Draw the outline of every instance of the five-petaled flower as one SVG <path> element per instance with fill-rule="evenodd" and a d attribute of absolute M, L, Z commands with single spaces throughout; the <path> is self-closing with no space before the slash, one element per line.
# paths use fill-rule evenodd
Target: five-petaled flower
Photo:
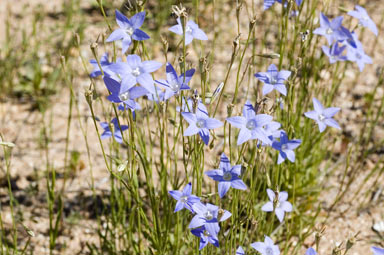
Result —
<path fill-rule="evenodd" d="M 210 118 L 206 112 L 202 111 L 201 111 L 198 106 L 195 113 L 189 112 L 182 112 L 182 115 L 187 122 L 189 123 L 189 127 L 185 130 L 184 135 L 185 136 L 191 136 L 197 134 L 199 134 L 205 144 L 208 145 L 209 141 L 209 131 L 210 129 L 214 129 L 222 126 L 223 124 L 222 122 L 216 119 L 212 118 Z"/>
<path fill-rule="evenodd" d="M 304 113 L 305 116 L 316 121 L 319 127 L 319 131 L 322 132 L 325 130 L 326 126 L 329 126 L 334 127 L 338 129 L 341 129 L 337 122 L 332 118 L 340 109 L 341 108 L 334 107 L 324 108 L 322 104 L 315 98 L 313 98 L 314 111 L 312 111 Z"/>
<path fill-rule="evenodd" d="M 369 16 L 366 10 L 362 7 L 358 5 L 356 5 L 355 8 L 356 10 L 349 11 L 347 14 L 358 19 L 359 19 L 359 24 L 363 26 L 363 27 L 367 27 L 370 30 L 377 36 L 378 34 L 378 30 L 375 24 L 371 18 Z"/>
<path fill-rule="evenodd" d="M 168 100 L 171 97 L 179 94 L 181 90 L 189 90 L 190 88 L 188 85 L 196 69 L 192 69 L 185 71 L 185 77 L 182 73 L 179 77 L 171 64 L 167 62 L 166 67 L 166 72 L 167 80 L 156 80 L 156 83 L 162 86 L 166 91 L 165 90 L 164 100 Z"/>
<path fill-rule="evenodd" d="M 169 191 L 169 194 L 176 200 L 177 200 L 176 206 L 174 212 L 180 211 L 181 209 L 185 208 L 192 212 L 194 212 L 192 208 L 192 205 L 200 201 L 200 198 L 196 196 L 191 194 L 192 192 L 192 187 L 191 183 L 188 183 L 184 188 L 182 192 L 177 190 Z"/>
<path fill-rule="evenodd" d="M 332 64 L 338 61 L 343 61 L 347 60 L 347 57 L 343 55 L 343 53 L 347 46 L 339 46 L 339 44 L 340 43 L 336 42 L 329 47 L 324 45 L 322 46 L 322 50 L 329 58 L 329 62 Z"/>
<path fill-rule="evenodd" d="M 270 201 L 263 205 L 262 207 L 262 211 L 269 212 L 270 212 L 274 211 L 279 221 L 282 222 L 284 219 L 285 212 L 291 212 L 292 210 L 292 205 L 291 203 L 287 201 L 288 195 L 288 193 L 284 191 L 279 192 L 275 192 L 270 189 L 267 189 L 267 193 L 270 200 Z"/>
<path fill-rule="evenodd" d="M 343 17 L 339 16 L 330 21 L 328 19 L 323 13 L 320 13 L 320 27 L 315 29 L 312 34 L 316 34 L 325 36 L 328 41 L 329 45 L 330 45 L 335 41 L 342 41 L 348 39 L 349 35 L 349 31 L 345 28 L 342 25 Z"/>
<path fill-rule="evenodd" d="M 132 43 L 132 39 L 138 41 L 146 40 L 150 38 L 146 33 L 139 29 L 142 25 L 144 21 L 145 17 L 145 11 L 137 13 L 129 19 L 117 10 L 115 11 L 116 17 L 116 21 L 120 28 L 114 30 L 106 40 L 106 42 L 110 42 L 118 40 L 122 40 L 122 53 L 124 54 Z"/>
<path fill-rule="evenodd" d="M 114 103 L 124 103 L 130 110 L 140 109 L 140 107 L 137 102 L 136 103 L 134 99 L 143 96 L 147 94 L 147 90 L 139 86 L 135 86 L 135 83 L 120 83 L 117 81 L 107 76 L 104 76 L 103 79 L 106 86 L 111 93 L 107 98 L 110 101 Z"/>
<path fill-rule="evenodd" d="M 221 212 L 219 216 L 219 207 L 208 203 L 204 205 L 200 202 L 198 202 L 193 204 L 192 208 L 196 214 L 192 219 L 188 227 L 193 229 L 204 226 L 206 231 L 212 236 L 216 238 L 218 233 L 220 229 L 218 222 L 221 222 L 229 218 L 231 215 L 230 211 L 220 209 Z"/>
<path fill-rule="evenodd" d="M 287 92 L 286 86 L 285 86 L 284 82 L 288 79 L 292 72 L 285 70 L 278 71 L 277 67 L 273 64 L 271 64 L 268 68 L 267 72 L 259 72 L 255 74 L 255 77 L 264 83 L 263 90 L 263 95 L 265 95 L 269 93 L 275 89 L 285 96 L 286 96 Z"/>
<path fill-rule="evenodd" d="M 248 188 L 240 178 L 241 170 L 241 165 L 236 165 L 232 167 L 229 160 L 226 155 L 222 153 L 220 161 L 219 169 L 211 170 L 204 173 L 214 180 L 219 182 L 218 185 L 218 192 L 221 199 L 225 195 L 230 187 L 237 189 L 244 190 Z"/>
<path fill-rule="evenodd" d="M 205 226 L 202 226 L 195 229 L 192 229 L 191 232 L 194 235 L 201 238 L 200 239 L 199 250 L 203 249 L 208 243 L 210 243 L 217 247 L 219 247 L 219 242 L 217 238 L 217 232 L 215 235 L 211 235 L 206 229 Z"/>
<path fill-rule="evenodd" d="M 230 117 L 226 119 L 229 123 L 237 128 L 240 128 L 240 130 L 237 141 L 237 146 L 251 139 L 258 139 L 262 142 L 269 145 L 273 142 L 268 138 L 269 135 L 265 128 L 272 120 L 272 116 L 265 114 L 256 114 L 256 113 L 250 101 L 247 101 L 244 106 L 243 111 L 243 116 Z"/>
<path fill-rule="evenodd" d="M 347 51 L 347 53 L 346 58 L 350 61 L 356 62 L 359 68 L 360 72 L 362 72 L 365 66 L 365 64 L 373 64 L 372 60 L 369 56 L 365 54 L 362 43 L 358 40 L 356 33 L 353 32 L 350 39 L 346 41 Z"/>
<path fill-rule="evenodd" d="M 251 244 L 251 247 L 255 249 L 260 253 L 263 255 L 279 255 L 280 253 L 279 247 L 276 245 L 275 245 L 273 241 L 270 237 L 266 236 L 264 242 L 256 242 Z"/>
<path fill-rule="evenodd" d="M 273 144 L 272 142 L 272 147 L 277 150 L 279 151 L 278 160 L 278 164 L 280 164 L 288 158 L 289 161 L 294 162 L 295 160 L 295 154 L 293 150 L 297 148 L 301 143 L 301 140 L 297 139 L 291 140 L 289 140 L 287 135 L 283 130 L 280 134 L 280 141 L 274 140 Z"/>
<path fill-rule="evenodd" d="M 119 143 L 121 143 L 123 142 L 122 137 L 122 132 L 128 129 L 128 126 L 126 125 L 120 125 L 119 127 L 119 123 L 116 117 L 111 120 L 111 125 L 112 123 L 114 128 L 113 135 L 109 124 L 106 122 L 101 122 L 100 124 L 104 131 L 101 135 L 101 139 L 103 139 L 108 138 L 113 136 L 115 140 Z"/>
<path fill-rule="evenodd" d="M 120 74 L 122 77 L 122 84 L 126 83 L 129 84 L 134 84 L 138 83 L 142 86 L 149 92 L 155 94 L 156 92 L 154 81 L 150 73 L 154 72 L 162 66 L 162 63 L 155 61 L 149 60 L 151 61 L 141 61 L 141 58 L 137 55 L 133 54 L 127 56 L 127 62 L 120 62 L 112 64 L 109 69 L 116 73 Z"/>
<path fill-rule="evenodd" d="M 204 40 L 208 40 L 208 38 L 206 34 L 205 34 L 203 30 L 201 30 L 195 22 L 191 20 L 190 20 L 186 23 L 185 34 L 185 45 L 187 45 L 191 43 L 193 39 Z M 180 18 L 178 18 L 177 21 L 178 24 L 173 26 L 169 29 L 170 31 L 180 35 L 183 35 L 183 31 L 182 24 Z"/>

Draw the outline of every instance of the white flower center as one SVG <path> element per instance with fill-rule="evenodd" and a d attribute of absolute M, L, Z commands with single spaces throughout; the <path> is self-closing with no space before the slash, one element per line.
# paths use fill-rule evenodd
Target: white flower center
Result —
<path fill-rule="evenodd" d="M 124 92 L 120 94 L 119 93 L 119 98 L 121 101 L 125 101 L 129 99 L 129 91 L 125 91 L 127 92 Z"/>
<path fill-rule="evenodd" d="M 133 69 L 131 73 L 132 73 L 132 75 L 136 77 L 140 75 L 141 73 L 139 67 L 135 67 L 137 68 Z"/>
<path fill-rule="evenodd" d="M 225 172 L 223 176 L 223 179 L 226 181 L 230 181 L 232 178 L 232 174 L 229 172 Z"/>
<path fill-rule="evenodd" d="M 330 35 L 331 33 L 332 35 L 333 31 L 331 28 L 327 28 L 329 29 L 326 29 L 326 34 Z"/>
<path fill-rule="evenodd" d="M 281 147 L 281 150 L 287 150 L 288 148 L 287 144 L 283 144 Z"/>
<path fill-rule="evenodd" d="M 212 220 L 213 219 L 213 215 L 211 211 L 210 212 L 209 210 L 205 212 L 204 216 L 206 219 L 207 220 Z"/>
<path fill-rule="evenodd" d="M 207 230 L 204 230 L 203 235 L 207 237 L 211 236 L 210 235 Z"/>
<path fill-rule="evenodd" d="M 175 92 L 179 91 L 180 87 L 181 87 L 177 82 L 173 81 L 170 83 L 170 86 L 171 90 Z"/>
<path fill-rule="evenodd" d="M 186 26 L 186 33 L 192 33 L 192 29 L 188 26 Z"/>
<path fill-rule="evenodd" d="M 362 57 L 363 56 L 359 53 L 357 51 L 355 55 L 357 59 L 361 59 Z"/>
<path fill-rule="evenodd" d="M 206 121 L 203 119 L 199 119 L 198 121 L 197 119 L 196 126 L 199 128 L 204 128 L 206 125 Z"/>
<path fill-rule="evenodd" d="M 131 36 L 133 34 L 134 30 L 132 27 L 130 27 L 125 30 L 128 35 Z"/>
<path fill-rule="evenodd" d="M 270 80 L 271 84 L 273 85 L 277 83 L 277 81 L 276 77 L 272 76 Z"/>
<path fill-rule="evenodd" d="M 264 250 L 266 251 L 266 255 L 275 255 L 273 253 L 273 249 L 270 247 L 268 247 Z"/>
<path fill-rule="evenodd" d="M 247 121 L 246 126 L 247 129 L 251 130 L 255 129 L 256 125 L 256 121 L 252 119 L 252 120 Z"/>
<path fill-rule="evenodd" d="M 361 19 L 364 21 L 368 21 L 369 19 L 369 17 L 367 16 L 363 16 Z"/>
<path fill-rule="evenodd" d="M 320 114 L 318 117 L 320 121 L 324 121 L 325 117 L 323 114 Z"/>
<path fill-rule="evenodd" d="M 187 196 L 183 196 L 180 198 L 180 202 L 184 203 L 187 202 L 188 198 Z"/>

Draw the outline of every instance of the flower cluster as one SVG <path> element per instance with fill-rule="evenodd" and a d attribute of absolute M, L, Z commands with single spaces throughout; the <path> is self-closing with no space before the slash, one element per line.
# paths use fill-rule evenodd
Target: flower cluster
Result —
<path fill-rule="evenodd" d="M 177 200 L 175 211 L 176 212 L 184 208 L 185 208 L 195 215 L 194 216 L 191 221 L 189 225 L 192 234 L 200 238 L 200 250 L 210 243 L 219 248 L 218 234 L 220 230 L 219 222 L 224 221 L 230 217 L 231 217 L 231 212 L 221 209 L 217 206 L 209 203 L 204 204 L 200 202 L 200 198 L 191 194 L 192 190 L 191 182 L 190 184 L 189 182 L 182 192 L 177 190 L 169 191 L 169 193 L 173 198 Z"/>
<path fill-rule="evenodd" d="M 183 136 L 193 136 L 198 134 L 205 145 L 209 144 L 211 130 L 222 127 L 224 122 L 209 116 L 207 108 L 202 101 L 195 97 L 186 99 L 183 92 L 192 89 L 190 84 L 196 69 L 183 70 L 180 76 L 170 62 L 166 63 L 166 79 L 153 79 L 153 73 L 162 67 L 163 63 L 152 60 L 142 60 L 140 56 L 133 54 L 125 55 L 126 61 L 117 58 L 115 62 L 108 61 L 108 54 L 104 54 L 99 61 L 95 60 L 90 61 L 94 68 L 90 76 L 94 78 L 101 75 L 109 94 L 106 98 L 112 103 L 117 104 L 119 110 L 129 109 L 132 113 L 142 108 L 136 100 L 143 97 L 155 102 L 165 102 L 175 97 L 180 106 L 176 109 L 188 124 L 187 129 L 179 129 L 184 131 Z M 279 122 L 273 120 L 273 116 L 258 111 L 248 99 L 243 107 L 242 116 L 230 116 L 225 119 L 230 125 L 238 129 L 237 142 L 238 146 L 255 139 L 258 147 L 272 148 L 277 155 L 277 164 L 281 164 L 287 159 L 291 162 L 295 162 L 295 151 L 301 144 L 301 139 L 288 139 L 293 134 L 284 130 Z M 210 203 L 203 203 L 201 198 L 192 194 L 192 184 L 188 183 L 182 191 L 176 190 L 169 191 L 169 195 L 177 201 L 174 209 L 175 213 L 186 208 L 193 216 L 188 226 L 192 234 L 200 238 L 200 251 L 209 243 L 219 248 L 219 241 L 220 223 L 231 217 L 230 212 Z M 331 21 L 321 12 L 320 17 L 320 26 L 312 33 L 326 36 L 329 46 L 322 47 L 324 53 L 328 56 L 331 63 L 348 60 L 356 62 L 362 72 L 365 63 L 372 63 L 371 59 L 365 54 L 362 45 L 355 32 L 351 32 L 342 25 L 343 17 L 337 17 Z M 246 182 L 242 178 L 242 165 L 232 165 L 228 157 L 222 152 L 218 169 L 206 171 L 205 175 L 218 183 L 217 193 L 221 199 L 227 194 L 230 188 L 241 190 L 247 190 Z M 122 40 L 122 54 L 126 53 L 133 40 L 142 41 L 150 38 L 145 32 L 140 29 L 145 19 L 145 12 L 139 12 L 129 19 L 116 10 L 116 21 L 119 27 L 111 33 L 106 41 L 110 42 Z M 264 96 L 275 90 L 283 96 L 287 96 L 291 82 L 287 82 L 291 75 L 291 70 L 279 70 L 274 64 L 270 64 L 266 72 L 258 72 L 254 76 L 264 84 L 262 91 Z M 279 222 L 283 222 L 286 213 L 292 212 L 293 206 L 288 200 L 288 191 L 274 191 L 268 188 L 266 192 L 269 199 L 260 209 L 265 212 L 274 212 Z M 333 107 L 325 108 L 317 99 L 313 98 L 314 111 L 304 112 L 305 117 L 315 120 L 321 133 L 329 126 L 340 129 L 340 125 L 332 118 L 341 108 Z M 183 26 L 179 17 L 176 24 L 168 30 L 183 36 L 184 47 L 189 44 L 195 39 L 202 40 L 208 40 L 207 36 L 191 19 Z M 99 123 L 105 131 L 101 134 L 102 139 L 112 137 L 119 143 L 123 143 L 123 136 L 122 132 L 128 129 L 128 125 L 122 125 L 117 118 L 113 118 L 110 124 L 106 122 Z M 256 242 L 251 244 L 252 248 L 264 255 L 280 255 L 280 249 L 269 236 L 265 236 L 264 242 Z M 356 11 L 352 11 L 347 14 L 359 19 L 361 25 L 367 27 L 377 35 L 377 28 L 366 12 L 364 8 L 356 5 Z M 279 0 L 264 0 L 264 9 L 268 9 L 276 2 L 283 3 Z M 383 249 L 376 247 L 372 247 L 374 254 L 383 254 Z M 317 255 L 316 250 L 309 248 L 305 255 Z M 236 254 L 246 254 L 241 246 L 237 249 Z M 302 1 L 296 0 L 296 5 L 300 6 Z"/>
<path fill-rule="evenodd" d="M 365 64 L 372 64 L 372 60 L 369 56 L 365 54 L 362 44 L 358 39 L 356 32 L 350 31 L 342 25 L 343 17 L 339 16 L 330 21 L 323 13 L 320 13 L 320 27 L 315 29 L 312 33 L 324 36 L 327 40 L 329 46 L 322 46 L 323 53 L 328 56 L 331 64 L 340 61 L 348 60 L 354 62 L 356 62 L 361 72 L 364 68 Z M 358 19 L 359 19 L 359 24 L 369 29 L 376 35 L 378 34 L 377 29 L 375 24 L 368 15 L 366 11 L 363 7 L 356 5 L 356 11 L 351 11 L 347 14 Z"/>

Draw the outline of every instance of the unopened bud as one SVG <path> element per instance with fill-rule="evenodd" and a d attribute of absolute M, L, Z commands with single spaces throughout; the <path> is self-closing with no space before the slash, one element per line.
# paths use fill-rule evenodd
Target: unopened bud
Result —
<path fill-rule="evenodd" d="M 80 38 L 79 34 L 78 33 L 74 33 L 74 40 L 76 44 L 76 46 L 79 46 L 81 41 Z"/>
<path fill-rule="evenodd" d="M 224 214 L 226 212 L 224 210 L 220 208 L 218 211 L 218 218 L 219 222 L 221 218 Z"/>
<path fill-rule="evenodd" d="M 249 31 L 252 31 L 254 29 L 256 22 L 256 17 L 255 17 L 250 21 L 249 26 Z"/>
<path fill-rule="evenodd" d="M 230 103 L 227 107 L 227 113 L 228 117 L 231 117 L 232 115 L 233 110 L 234 106 L 235 105 L 231 103 L 231 105 Z"/>
<path fill-rule="evenodd" d="M 98 44 L 95 42 L 93 42 L 90 47 L 92 51 L 93 50 L 96 50 L 98 48 Z"/>
<path fill-rule="evenodd" d="M 235 52 L 240 43 L 240 39 L 241 33 L 239 33 L 233 41 L 233 52 Z"/>

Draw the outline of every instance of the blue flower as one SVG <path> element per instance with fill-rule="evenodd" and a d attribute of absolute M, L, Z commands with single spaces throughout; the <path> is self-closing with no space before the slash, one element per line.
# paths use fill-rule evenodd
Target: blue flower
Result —
<path fill-rule="evenodd" d="M 236 254 L 234 255 L 245 255 L 245 253 L 242 247 L 240 245 L 236 251 Z"/>
<path fill-rule="evenodd" d="M 383 248 L 372 246 L 371 249 L 373 253 L 373 255 L 384 255 L 384 248 Z"/>
<path fill-rule="evenodd" d="M 147 90 L 139 86 L 135 86 L 135 84 L 133 83 L 123 83 L 125 82 L 120 83 L 117 81 L 105 75 L 103 79 L 106 86 L 111 93 L 107 98 L 110 101 L 114 103 L 124 103 L 130 110 L 140 109 L 140 107 L 137 102 L 136 103 L 134 99 L 143 96 L 147 94 Z"/>
<path fill-rule="evenodd" d="M 293 150 L 297 148 L 301 143 L 301 140 L 297 139 L 293 140 L 289 140 L 287 135 L 285 132 L 281 132 L 280 137 L 280 141 L 275 140 L 272 144 L 273 148 L 279 151 L 278 160 L 278 164 L 280 164 L 288 158 L 289 161 L 294 162 L 295 160 L 295 154 Z"/>
<path fill-rule="evenodd" d="M 138 83 L 142 86 L 149 92 L 156 93 L 156 90 L 154 85 L 154 81 L 150 73 L 154 72 L 162 66 L 162 64 L 156 61 L 141 61 L 141 58 L 137 55 L 127 55 L 127 62 L 121 62 L 110 65 L 110 70 L 119 74 L 122 76 L 122 83 L 134 84 Z"/>
<path fill-rule="evenodd" d="M 351 38 L 346 41 L 347 49 L 347 54 L 346 56 L 347 60 L 351 61 L 356 62 L 359 68 L 360 72 L 362 72 L 365 66 L 365 64 L 373 64 L 372 60 L 369 56 L 365 54 L 362 43 L 358 40 L 356 33 L 351 33 Z"/>
<path fill-rule="evenodd" d="M 265 128 L 265 126 L 269 124 L 272 120 L 272 116 L 265 114 L 256 114 L 254 109 L 250 101 L 247 101 L 244 106 L 243 111 L 243 116 L 239 116 L 231 117 L 227 118 L 227 121 L 232 125 L 240 129 L 239 136 L 238 134 L 237 146 L 251 139 L 258 139 L 262 142 L 269 145 L 273 142 L 268 138 L 269 135 Z"/>
<path fill-rule="evenodd" d="M 108 53 L 104 53 L 100 59 L 100 64 L 102 68 L 105 75 L 110 75 L 108 68 L 112 63 L 108 61 Z M 90 73 L 90 77 L 94 78 L 99 76 L 103 74 L 102 73 L 98 64 L 96 60 L 94 59 L 93 59 L 89 61 L 91 63 L 94 68 L 92 72 Z"/>
<path fill-rule="evenodd" d="M 274 245 L 274 243 L 272 239 L 270 237 L 266 236 L 264 242 L 256 242 L 251 244 L 251 247 L 255 249 L 260 253 L 263 255 L 279 255 L 280 253 L 279 247 L 276 245 Z"/>
<path fill-rule="evenodd" d="M 184 78 L 184 74 L 181 74 L 179 77 L 171 64 L 167 62 L 166 66 L 166 70 L 167 80 L 156 80 L 155 82 L 163 87 L 166 91 L 164 97 L 165 100 L 167 100 L 171 97 L 179 94 L 181 90 L 189 90 L 190 88 L 188 85 L 195 71 L 195 69 L 191 69 L 186 71 L 185 76 L 185 81 Z"/>
<path fill-rule="evenodd" d="M 176 206 L 174 212 L 180 211 L 181 209 L 185 208 L 190 211 L 194 212 L 192 208 L 193 204 L 199 202 L 200 198 L 196 196 L 191 194 L 192 190 L 192 186 L 189 182 L 184 188 L 182 192 L 177 190 L 169 191 L 169 194 L 176 200 L 177 200 Z"/>
<path fill-rule="evenodd" d="M 214 180 L 219 182 L 218 186 L 218 190 L 220 198 L 222 198 L 226 194 L 230 187 L 237 189 L 244 190 L 248 188 L 240 178 L 241 170 L 241 165 L 236 165 L 232 167 L 229 160 L 226 155 L 222 152 L 219 169 L 207 171 L 206 170 L 205 174 Z"/>
<path fill-rule="evenodd" d="M 126 125 L 122 125 L 119 127 L 118 121 L 117 118 L 113 118 L 115 119 L 112 119 L 111 124 L 113 124 L 114 128 L 113 136 L 116 141 L 121 144 L 123 142 L 122 137 L 122 132 L 128 129 L 128 126 Z M 112 132 L 108 123 L 106 122 L 101 122 L 100 124 L 104 131 L 101 135 L 101 139 L 112 137 Z M 121 129 L 119 128 L 121 127 Z"/>
<path fill-rule="evenodd" d="M 292 210 L 292 205 L 291 203 L 287 201 L 288 195 L 288 193 L 284 191 L 279 192 L 277 191 L 275 192 L 270 189 L 267 189 L 267 193 L 270 200 L 270 201 L 263 205 L 262 207 L 262 211 L 269 212 L 270 212 L 274 211 L 279 221 L 282 222 L 284 219 L 285 212 L 291 212 Z"/>
<path fill-rule="evenodd" d="M 115 11 L 116 17 L 116 21 L 120 28 L 114 30 L 106 40 L 106 42 L 110 42 L 118 40 L 122 40 L 122 53 L 124 54 L 132 43 L 132 39 L 138 41 L 146 40 L 150 38 L 146 33 L 139 29 L 142 25 L 144 21 L 146 12 L 140 12 L 136 14 L 129 19 L 117 10 Z"/>
<path fill-rule="evenodd" d="M 206 231 L 215 238 L 217 238 L 217 235 L 220 229 L 218 222 L 221 222 L 227 219 L 231 216 L 231 213 L 225 210 L 221 210 L 224 212 L 219 216 L 219 207 L 208 203 L 204 205 L 200 202 L 198 202 L 193 204 L 192 208 L 196 214 L 192 219 L 188 227 L 192 229 L 204 226 Z"/>
<path fill-rule="evenodd" d="M 342 26 L 343 17 L 339 16 L 330 21 L 328 19 L 323 13 L 320 13 L 320 27 L 315 29 L 312 34 L 316 34 L 325 36 L 328 41 L 329 45 L 336 41 L 342 41 L 348 39 L 349 33 L 350 33 L 347 29 Z"/>
<path fill-rule="evenodd" d="M 314 111 L 312 111 L 304 113 L 305 116 L 316 121 L 319 127 L 319 131 L 322 132 L 325 130 L 326 126 L 329 126 L 334 127 L 338 129 L 341 129 L 337 122 L 332 118 L 332 117 L 341 109 L 336 107 L 324 108 L 322 104 L 315 98 L 313 98 Z"/>
<path fill-rule="evenodd" d="M 191 233 L 196 236 L 199 237 L 200 237 L 200 241 L 199 250 L 203 249 L 208 243 L 210 243 L 217 247 L 219 247 L 219 242 L 217 238 L 217 234 L 219 233 L 216 233 L 216 235 L 212 235 L 206 230 L 205 226 L 201 226 L 201 227 L 194 229 L 191 230 Z"/>
<path fill-rule="evenodd" d="M 344 46 L 346 45 L 340 47 L 338 42 L 335 43 L 330 46 L 332 47 L 322 46 L 323 53 L 324 52 L 329 58 L 329 62 L 332 64 L 338 61 L 343 61 L 347 60 L 347 57 L 342 55 L 347 46 Z"/>
<path fill-rule="evenodd" d="M 291 74 L 291 72 L 286 70 L 284 70 L 278 71 L 277 67 L 273 64 L 271 64 L 268 68 L 267 72 L 260 72 L 255 74 L 256 79 L 257 78 L 264 83 L 263 91 L 263 95 L 265 95 L 269 93 L 275 89 L 285 96 L 286 96 L 287 92 L 286 88 L 284 84 L 284 80 L 285 82 Z"/>
<path fill-rule="evenodd" d="M 200 29 L 196 23 L 191 20 L 189 20 L 186 25 L 185 34 L 185 45 L 187 45 L 191 43 L 193 39 L 204 40 L 208 40 L 208 38 L 204 31 Z M 169 29 L 170 31 L 180 35 L 183 35 L 183 30 L 180 18 L 178 18 L 177 21 L 178 24 L 173 26 Z"/>
<path fill-rule="evenodd" d="M 366 10 L 362 7 L 358 5 L 355 6 L 356 11 L 354 10 L 348 12 L 347 14 L 358 19 L 359 19 L 359 24 L 363 26 L 363 27 L 367 27 L 370 30 L 377 36 L 378 34 L 378 30 L 375 24 L 371 18 L 369 16 Z"/>
<path fill-rule="evenodd" d="M 317 252 L 311 247 L 307 249 L 305 255 L 317 255 Z"/>
<path fill-rule="evenodd" d="M 205 144 L 208 145 L 209 139 L 209 131 L 210 129 L 214 129 L 222 126 L 223 124 L 222 122 L 216 119 L 212 118 L 210 118 L 206 112 L 202 111 L 197 108 L 196 113 L 188 112 L 182 112 L 182 115 L 187 122 L 189 123 L 189 127 L 185 130 L 184 135 L 185 136 L 191 136 L 197 134 L 199 134 Z"/>

